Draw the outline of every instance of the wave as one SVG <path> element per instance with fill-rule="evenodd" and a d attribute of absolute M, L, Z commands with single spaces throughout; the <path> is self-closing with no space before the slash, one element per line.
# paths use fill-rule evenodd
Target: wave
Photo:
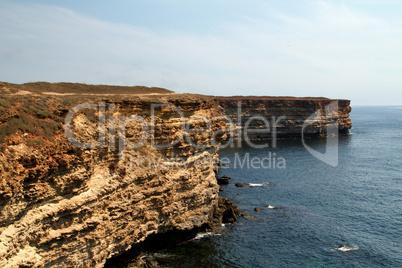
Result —
<path fill-rule="evenodd" d="M 342 251 L 344 252 L 355 251 L 359 249 L 359 247 L 355 246 L 350 246 L 343 244 L 339 246 L 336 250 Z"/>
<path fill-rule="evenodd" d="M 175 258 L 178 256 L 175 254 L 169 253 L 156 252 L 148 254 L 152 257 L 160 259 Z"/>
<path fill-rule="evenodd" d="M 251 187 L 261 187 L 268 186 L 272 184 L 272 182 L 265 182 L 261 183 L 249 183 L 247 184 Z"/>
<path fill-rule="evenodd" d="M 206 237 L 213 236 L 217 236 L 221 235 L 213 232 L 207 232 L 205 233 L 201 233 L 197 234 L 194 238 L 196 240 L 202 239 Z"/>
<path fill-rule="evenodd" d="M 279 208 L 272 205 L 268 205 L 267 208 L 270 209 L 277 209 Z"/>

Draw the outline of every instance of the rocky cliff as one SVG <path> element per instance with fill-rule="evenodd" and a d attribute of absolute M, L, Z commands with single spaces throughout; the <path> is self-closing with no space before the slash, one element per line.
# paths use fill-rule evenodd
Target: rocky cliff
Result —
<path fill-rule="evenodd" d="M 125 251 L 151 234 L 179 230 L 189 230 L 215 221 L 212 214 L 218 209 L 223 210 L 218 200 L 219 187 L 214 176 L 219 143 L 229 139 L 231 129 L 244 129 L 245 124 L 239 123 L 236 110 L 240 102 L 242 109 L 240 113 L 245 122 L 254 115 L 266 118 L 273 116 L 288 116 L 278 124 L 278 134 L 285 136 L 295 136 L 302 127 L 304 119 L 318 110 L 321 119 L 326 119 L 324 111 L 329 99 L 279 99 L 250 97 L 246 98 L 220 98 L 186 94 L 126 95 L 74 95 L 48 94 L 37 90 L 29 91 L 29 86 L 20 89 L 9 84 L 1 84 L 0 93 L 0 267 L 72 267 L 102 267 L 106 260 Z M 311 133 L 323 135 L 326 124 L 335 120 L 340 125 L 339 132 L 344 133 L 350 126 L 349 101 L 338 101 L 339 115 L 315 124 Z M 259 130 L 262 125 L 257 119 L 247 125 Z M 235 126 L 229 126 L 231 119 L 225 119 L 225 114 L 232 118 Z"/>
<path fill-rule="evenodd" d="M 349 115 L 351 109 L 349 100 L 345 100 L 321 98 L 304 98 L 282 97 L 222 97 L 218 99 L 219 104 L 223 107 L 230 120 L 235 126 L 234 136 L 243 138 L 247 137 L 251 139 L 293 138 L 295 137 L 299 138 L 303 135 L 309 137 L 322 137 L 327 135 L 327 127 L 331 125 L 336 125 L 338 134 L 347 134 L 352 125 Z"/>

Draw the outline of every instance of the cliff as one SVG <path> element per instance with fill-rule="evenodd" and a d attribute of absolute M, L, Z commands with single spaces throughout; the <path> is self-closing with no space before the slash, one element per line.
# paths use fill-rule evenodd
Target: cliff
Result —
<path fill-rule="evenodd" d="M 347 134 L 352 125 L 349 115 L 351 111 L 350 100 L 321 98 L 305 98 L 283 97 L 254 97 L 220 97 L 218 100 L 220 106 L 224 108 L 225 112 L 236 127 L 236 131 L 234 131 L 234 136 L 239 137 L 238 133 L 242 134 L 241 138 L 244 138 L 244 132 L 251 139 L 293 138 L 299 138 L 303 135 L 307 137 L 323 137 L 327 135 L 326 128 L 331 125 L 336 124 L 338 129 L 338 134 Z"/>
<path fill-rule="evenodd" d="M 302 128 L 303 120 L 318 110 L 324 120 L 325 106 L 331 101 L 327 99 L 282 99 L 250 97 L 244 98 L 221 98 L 196 95 L 168 93 L 106 96 L 89 93 L 66 95 L 51 93 L 37 89 L 30 91 L 28 86 L 22 88 L 2 82 L 0 91 L 0 267 L 72 267 L 102 267 L 107 259 L 120 254 L 152 234 L 178 230 L 190 230 L 216 221 L 213 217 L 215 210 L 224 210 L 218 198 L 219 187 L 215 177 L 215 165 L 218 155 L 218 145 L 230 137 L 230 120 L 225 119 L 225 113 L 237 124 L 235 110 L 240 101 L 242 108 L 241 114 L 244 119 L 257 115 L 267 118 L 271 116 L 288 116 L 277 127 L 281 136 L 294 136 Z M 341 127 L 339 132 L 344 133 L 350 127 L 349 102 L 341 100 L 338 104 L 340 115 L 314 125 L 314 132 L 323 135 L 322 129 L 330 122 L 337 121 Z M 260 129 L 262 124 L 255 120 L 248 125 Z M 245 129 L 243 123 L 231 127 L 235 129 Z"/>

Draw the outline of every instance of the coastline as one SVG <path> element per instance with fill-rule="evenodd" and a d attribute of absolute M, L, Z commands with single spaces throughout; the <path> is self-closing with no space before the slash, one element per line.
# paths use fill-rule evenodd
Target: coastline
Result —
<path fill-rule="evenodd" d="M 217 209 L 221 211 L 220 215 L 237 210 L 218 196 L 219 188 L 216 178 L 216 162 L 219 150 L 213 146 L 214 138 L 218 137 L 219 144 L 234 142 L 244 133 L 250 133 L 250 140 L 272 138 L 272 133 L 276 130 L 275 138 L 287 138 L 300 136 L 304 120 L 317 111 L 319 118 L 306 127 L 307 136 L 322 137 L 326 135 L 325 128 L 334 122 L 340 124 L 339 133 L 346 133 L 351 126 L 349 115 L 350 109 L 349 102 L 336 100 L 338 117 L 326 113 L 325 108 L 332 100 L 319 98 L 270 98 L 246 97 L 224 98 L 187 94 L 142 94 L 106 96 L 88 95 L 51 95 L 45 94 L 37 88 L 30 94 L 23 93 L 29 90 L 29 85 L 23 88 L 3 83 L 1 88 L 2 126 L 1 158 L 2 166 L 1 188 L 2 204 L 0 232 L 2 266 L 13 267 L 24 264 L 40 267 L 46 265 L 74 265 L 78 263 L 88 267 L 102 267 L 108 258 L 121 254 L 153 234 L 162 234 L 176 230 L 181 231 L 195 230 L 207 224 L 210 228 L 222 224 L 222 218 L 213 214 Z M 130 125 L 126 120 L 124 127 L 126 140 L 120 140 L 119 128 L 114 128 L 110 122 L 106 125 L 105 134 L 109 146 L 99 146 L 91 148 L 80 148 L 73 145 L 66 135 L 66 119 L 71 109 L 85 102 L 92 104 L 76 114 L 71 124 L 73 133 L 81 143 L 89 144 L 102 143 L 98 120 L 129 118 L 132 114 L 142 118 Z M 140 148 L 119 147 L 119 142 L 125 144 L 141 142 L 144 125 L 153 126 L 153 141 L 146 139 Z M 185 118 L 190 118 L 189 129 L 204 130 L 187 133 L 188 140 L 183 138 L 179 112 L 172 107 L 178 108 Z M 265 118 L 287 116 L 277 125 L 271 124 L 269 131 L 261 132 Z M 150 122 L 152 104 L 164 103 L 156 113 L 157 120 Z M 156 149 L 151 144 L 162 145 L 177 141 L 175 146 Z M 221 118 L 226 115 L 233 120 L 234 127 Z M 146 166 L 144 160 L 159 160 Z M 95 113 L 87 111 L 96 106 L 99 110 Z M 210 128 L 205 127 L 206 120 L 212 122 Z M 259 117 L 247 125 L 249 118 Z M 244 119 L 243 123 L 239 123 L 238 117 Z"/>

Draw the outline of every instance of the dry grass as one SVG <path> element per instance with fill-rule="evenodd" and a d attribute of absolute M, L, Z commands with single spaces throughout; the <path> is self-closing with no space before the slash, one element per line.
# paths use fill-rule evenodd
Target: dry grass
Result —
<path fill-rule="evenodd" d="M 42 96 L 41 97 L 4 95 L 0 97 L 0 143 L 5 143 L 11 135 L 18 133 L 27 133 L 40 138 L 52 139 L 56 132 L 60 131 L 63 127 L 64 118 L 58 115 L 54 106 L 54 99 Z M 40 144 L 37 142 L 32 142 L 31 145 Z"/>
<path fill-rule="evenodd" d="M 77 94 L 130 94 L 148 94 L 153 93 L 166 94 L 173 93 L 172 91 L 162 88 L 157 87 L 135 86 L 123 86 L 101 85 L 92 85 L 76 83 L 59 83 L 37 82 L 21 84 L 15 84 L 0 82 L 0 88 L 5 87 L 12 90 L 26 91 L 34 93 L 39 93 L 50 92 L 62 94 L 66 94 L 70 93 Z"/>

